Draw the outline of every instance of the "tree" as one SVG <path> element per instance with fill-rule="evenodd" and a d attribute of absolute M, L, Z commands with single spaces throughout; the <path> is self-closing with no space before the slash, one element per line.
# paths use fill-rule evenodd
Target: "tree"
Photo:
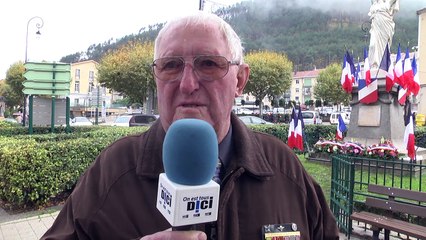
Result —
<path fill-rule="evenodd" d="M 11 66 L 6 73 L 5 86 L 2 87 L 3 95 L 6 99 L 6 103 L 9 108 L 10 109 L 22 107 L 24 104 L 24 98 L 23 87 L 24 89 L 23 83 L 25 79 L 23 75 L 25 71 L 25 66 L 24 68 L 23 62 L 19 61 L 11 65 Z"/>
<path fill-rule="evenodd" d="M 319 73 L 317 80 L 317 84 L 314 88 L 314 95 L 316 99 L 321 99 L 327 102 L 332 102 L 336 104 L 344 103 L 346 105 L 348 104 L 351 98 L 351 95 L 346 93 L 343 89 L 340 82 L 341 74 L 342 70 L 341 69 L 341 64 L 334 63 L 329 66 Z"/>
<path fill-rule="evenodd" d="M 279 95 L 289 89 L 292 81 L 292 64 L 284 54 L 267 51 L 260 51 L 258 52 L 253 52 L 246 55 L 245 59 L 250 67 L 250 79 L 246 85 L 245 92 L 251 94 L 261 101 L 263 99 L 268 96 L 271 100 L 275 95 Z M 263 104 L 260 102 L 259 106 L 260 114 L 262 115 Z"/>
<path fill-rule="evenodd" d="M 147 92 L 155 90 L 155 82 L 151 70 L 151 65 L 153 58 L 154 47 L 152 42 L 147 42 L 143 43 L 139 42 L 131 42 L 115 50 L 110 52 L 102 58 L 98 67 L 98 78 L 99 82 L 109 88 L 119 92 L 126 96 L 130 101 L 130 103 L 143 103 L 147 96 Z"/>

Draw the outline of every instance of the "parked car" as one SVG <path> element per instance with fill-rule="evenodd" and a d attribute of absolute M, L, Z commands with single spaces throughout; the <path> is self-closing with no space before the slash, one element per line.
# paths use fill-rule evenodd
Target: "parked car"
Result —
<path fill-rule="evenodd" d="M 8 122 L 14 124 L 18 124 L 18 121 L 14 118 L 4 118 L 0 120 L 3 121 Z"/>
<path fill-rule="evenodd" d="M 72 118 L 70 122 L 70 126 L 91 126 L 94 124 L 86 117 L 75 117 L 73 118 Z"/>
<path fill-rule="evenodd" d="M 244 123 L 248 125 L 255 124 L 274 124 L 272 123 L 267 121 L 261 118 L 254 116 L 239 116 L 239 117 Z"/>
<path fill-rule="evenodd" d="M 350 120 L 350 113 L 348 112 L 333 112 L 330 116 L 330 124 L 337 125 L 338 121 L 338 115 L 340 114 L 342 117 L 345 124 L 349 124 Z"/>
<path fill-rule="evenodd" d="M 321 124 L 322 122 L 322 120 L 320 116 L 319 112 L 315 111 L 302 111 L 302 115 L 304 123 L 305 124 Z"/>
<path fill-rule="evenodd" d="M 133 114 L 131 115 L 124 115 L 118 116 L 112 125 L 115 126 L 122 126 L 126 127 L 139 126 L 149 126 L 153 124 L 159 117 L 158 115 L 148 114 Z"/>

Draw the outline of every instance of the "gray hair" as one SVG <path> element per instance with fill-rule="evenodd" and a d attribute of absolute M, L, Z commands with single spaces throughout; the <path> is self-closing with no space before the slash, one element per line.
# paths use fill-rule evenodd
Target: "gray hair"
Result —
<path fill-rule="evenodd" d="M 186 16 L 179 17 L 167 22 L 164 26 L 160 31 L 155 41 L 154 52 L 154 59 L 158 59 L 158 47 L 164 35 L 172 26 L 177 25 L 182 23 L 186 26 L 194 24 L 197 25 L 206 25 L 206 23 L 212 23 L 216 24 L 224 36 L 232 56 L 232 61 L 238 61 L 240 64 L 244 62 L 243 55 L 243 49 L 241 41 L 239 37 L 230 25 L 221 18 L 214 14 L 202 11 L 198 11 Z"/>

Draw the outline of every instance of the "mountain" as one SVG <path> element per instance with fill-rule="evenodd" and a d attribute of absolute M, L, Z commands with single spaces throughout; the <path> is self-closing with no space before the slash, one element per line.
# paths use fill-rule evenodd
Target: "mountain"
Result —
<path fill-rule="evenodd" d="M 310 70 L 317 68 L 323 68 L 334 62 L 340 63 L 346 50 L 352 53 L 355 61 L 363 58 L 363 48 L 369 44 L 369 20 L 367 13 L 358 11 L 338 11 L 334 9 L 314 9 L 308 5 L 298 4 L 293 0 L 254 0 L 242 2 L 225 8 L 218 9 L 216 13 L 232 25 L 241 38 L 246 52 L 257 50 L 268 50 L 285 53 L 294 64 L 294 71 Z M 126 36 L 114 42 L 110 40 L 100 44 L 90 46 L 86 52 L 72 54 L 62 58 L 60 62 L 76 62 L 89 59 L 99 61 L 103 54 L 129 41 L 142 40 L 153 40 L 164 23 L 160 23 L 150 26 L 139 34 Z M 418 34 L 418 19 L 414 17 L 404 17 L 408 14 L 395 15 L 396 26 L 391 51 L 396 53 L 396 48 L 399 42 L 404 47 L 417 46 Z"/>

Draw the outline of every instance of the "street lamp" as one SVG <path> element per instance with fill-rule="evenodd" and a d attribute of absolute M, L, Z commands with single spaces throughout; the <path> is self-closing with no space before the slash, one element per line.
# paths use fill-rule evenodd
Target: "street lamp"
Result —
<path fill-rule="evenodd" d="M 37 16 L 33 16 L 35 17 L 30 18 L 27 23 L 26 34 L 25 56 L 25 64 L 28 60 L 28 56 L 27 58 L 28 50 L 28 40 L 29 26 L 32 21 L 34 20 L 38 21 L 36 23 L 37 30 L 36 34 L 39 35 L 41 35 L 40 30 L 40 28 L 42 28 L 44 24 L 44 22 L 42 18 Z M 22 121 L 23 126 L 27 125 L 26 124 L 26 109 L 27 101 L 27 97 L 24 93 L 24 101 Z"/>
<path fill-rule="evenodd" d="M 371 23 L 370 21 L 366 21 L 364 22 L 363 22 L 361 26 L 361 30 L 364 32 L 364 36 L 363 37 L 366 44 L 369 36 L 369 31 L 371 27 Z"/>
<path fill-rule="evenodd" d="M 42 18 L 37 16 L 33 16 L 35 17 L 30 18 L 27 23 L 26 38 L 25 58 L 25 62 L 29 61 L 28 60 L 27 56 L 28 52 L 28 40 L 29 26 L 32 20 L 37 20 L 38 22 L 36 24 L 37 30 L 36 34 L 39 35 L 41 35 L 40 30 L 40 28 L 42 28 L 44 24 L 44 22 Z"/>

